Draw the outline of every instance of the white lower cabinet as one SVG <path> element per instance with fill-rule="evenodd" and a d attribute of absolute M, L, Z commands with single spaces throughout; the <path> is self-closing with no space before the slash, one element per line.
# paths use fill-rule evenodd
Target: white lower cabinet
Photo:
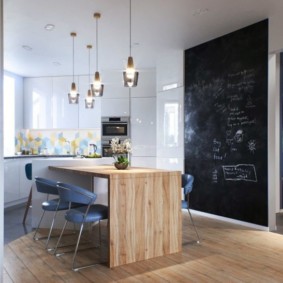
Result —
<path fill-rule="evenodd" d="M 7 207 L 22 203 L 26 201 L 29 194 L 32 182 L 26 178 L 25 171 L 25 164 L 31 162 L 31 159 L 22 159 L 8 159 L 4 160 L 4 199 L 5 207 Z"/>
<path fill-rule="evenodd" d="M 19 165 L 19 160 L 11 159 L 4 161 L 4 197 L 5 207 L 7 203 L 10 203 L 18 200 L 19 198 L 20 192 Z"/>

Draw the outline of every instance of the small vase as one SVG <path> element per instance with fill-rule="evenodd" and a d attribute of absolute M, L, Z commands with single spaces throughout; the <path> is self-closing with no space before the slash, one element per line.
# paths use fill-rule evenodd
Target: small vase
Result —
<path fill-rule="evenodd" d="M 127 163 L 121 163 L 115 162 L 114 165 L 118 170 L 123 170 L 127 169 L 128 165 Z"/>

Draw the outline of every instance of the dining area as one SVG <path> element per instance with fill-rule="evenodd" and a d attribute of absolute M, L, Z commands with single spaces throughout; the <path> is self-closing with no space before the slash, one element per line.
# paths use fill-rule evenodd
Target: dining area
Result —
<path fill-rule="evenodd" d="M 74 227 L 69 225 L 65 226 L 64 221 L 74 223 L 76 232 L 79 232 L 76 248 L 71 249 L 74 255 L 73 261 L 69 268 L 75 271 L 81 270 L 75 263 L 76 254 L 80 252 L 80 238 L 87 234 L 92 234 L 95 239 L 94 246 L 99 246 L 103 239 L 101 233 L 106 235 L 104 239 L 106 245 L 101 253 L 106 253 L 106 258 L 102 261 L 110 268 L 180 252 L 181 248 L 182 229 L 181 220 L 181 172 L 177 171 L 142 167 L 129 167 L 125 170 L 117 170 L 113 164 L 102 164 L 102 160 L 96 161 L 101 164 L 89 164 L 95 161 L 81 160 L 66 161 L 58 160 L 49 160 L 47 167 L 45 160 L 36 159 L 33 164 L 33 175 L 42 177 L 35 177 L 35 183 L 33 189 L 32 226 L 36 229 L 35 234 L 43 232 L 48 237 L 44 239 L 46 252 L 59 257 L 61 245 L 60 241 L 65 242 L 65 227 L 68 234 Z M 89 202 L 78 204 L 83 195 L 89 198 Z M 51 199 L 46 201 L 46 194 L 52 195 Z M 34 235 L 32 239 L 36 240 L 42 238 Z M 93 256 L 88 256 L 88 262 L 92 261 Z M 45 216 L 41 218 L 42 210 L 46 212 Z M 54 232 L 57 237 L 57 243 L 53 237 Z M 64 191 L 69 192 L 64 197 Z M 92 264 L 86 264 L 88 268 Z M 72 204 L 76 205 L 73 210 Z M 71 194 L 75 195 L 70 199 Z"/>
<path fill-rule="evenodd" d="M 34 195 L 32 218 L 39 204 L 41 211 L 48 207 L 50 216 L 40 223 L 37 219 L 33 221 L 39 228 L 5 245 L 4 282 L 151 282 L 248 282 L 272 279 L 272 282 L 281 282 L 281 267 L 279 263 L 283 258 L 282 253 L 274 253 L 274 249 L 283 250 L 282 235 L 260 230 L 242 225 L 204 216 L 189 208 L 189 195 L 193 190 L 195 177 L 173 170 L 167 170 L 139 167 L 129 167 L 125 170 L 118 170 L 113 165 L 101 160 L 91 164 L 86 161 L 75 161 L 49 160 L 48 165 L 39 159 L 33 163 L 34 172 L 44 177 L 34 177 L 33 194 Z M 47 199 L 42 187 L 49 187 L 46 192 L 53 194 L 53 198 Z M 61 203 L 69 203 L 68 208 L 58 211 Z M 51 211 L 49 204 L 55 204 L 55 211 Z M 107 191 L 106 195 L 98 197 L 103 191 Z M 73 225 L 65 226 L 65 220 Z M 96 190 L 99 185 L 103 190 Z"/>

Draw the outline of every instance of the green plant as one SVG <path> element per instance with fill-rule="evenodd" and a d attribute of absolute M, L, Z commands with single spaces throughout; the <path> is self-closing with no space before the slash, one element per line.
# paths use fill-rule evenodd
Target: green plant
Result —
<path fill-rule="evenodd" d="M 120 164 L 126 164 L 124 165 L 129 164 L 129 162 L 128 158 L 122 155 L 120 155 L 116 158 L 116 162 Z"/>

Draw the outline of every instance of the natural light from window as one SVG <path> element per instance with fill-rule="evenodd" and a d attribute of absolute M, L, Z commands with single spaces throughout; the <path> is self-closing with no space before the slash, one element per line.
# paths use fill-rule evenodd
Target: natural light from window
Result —
<path fill-rule="evenodd" d="M 178 120 L 179 114 L 178 103 L 172 102 L 170 103 L 165 103 L 164 108 L 164 145 L 168 146 L 169 147 L 178 147 L 178 134 L 179 136 Z"/>
<path fill-rule="evenodd" d="M 4 87 L 3 102 L 4 110 L 3 108 L 4 120 L 4 156 L 14 155 L 15 153 L 15 80 L 14 78 L 7 75 L 4 75 L 4 84 L 3 82 Z"/>

